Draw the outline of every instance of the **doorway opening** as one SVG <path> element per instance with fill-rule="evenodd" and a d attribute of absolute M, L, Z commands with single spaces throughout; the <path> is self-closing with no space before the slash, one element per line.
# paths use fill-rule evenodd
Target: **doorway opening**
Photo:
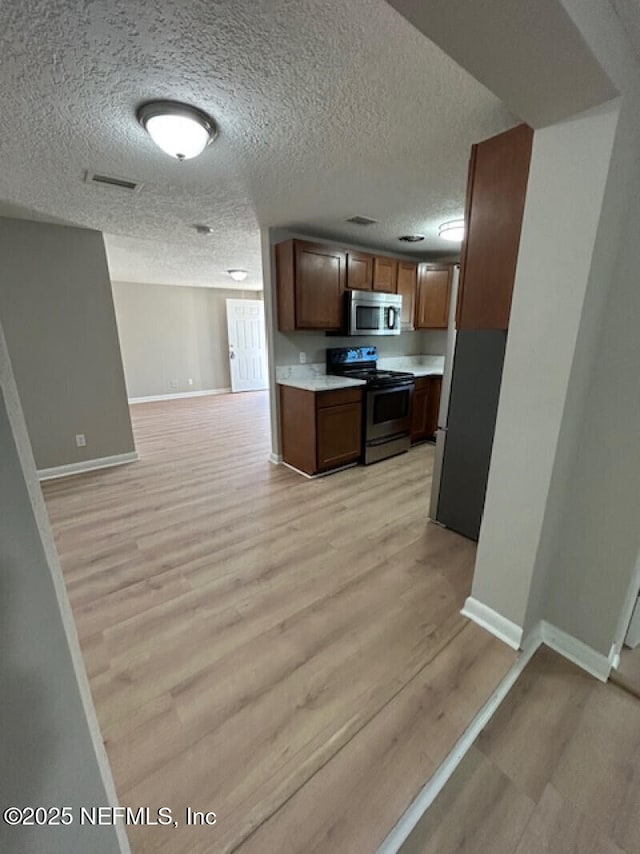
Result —
<path fill-rule="evenodd" d="M 265 332 L 264 304 L 262 300 L 236 299 L 226 299 L 226 307 L 230 379 L 232 392 L 263 390 L 268 387 L 268 377 Z"/>

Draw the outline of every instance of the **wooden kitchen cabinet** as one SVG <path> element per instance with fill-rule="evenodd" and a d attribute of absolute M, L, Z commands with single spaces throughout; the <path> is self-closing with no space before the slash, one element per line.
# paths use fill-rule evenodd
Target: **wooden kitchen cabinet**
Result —
<path fill-rule="evenodd" d="M 373 263 L 373 290 L 391 293 L 396 293 L 397 286 L 398 264 L 398 260 L 390 257 L 375 256 Z"/>
<path fill-rule="evenodd" d="M 442 381 L 442 376 L 433 375 L 424 377 L 417 377 L 415 391 L 413 397 L 412 412 L 411 443 L 433 438 L 437 430 Z"/>
<path fill-rule="evenodd" d="M 399 261 L 397 272 L 397 293 L 402 296 L 401 327 L 402 331 L 410 331 L 414 329 L 416 297 L 417 289 L 418 265 L 410 262 Z"/>
<path fill-rule="evenodd" d="M 373 268 L 374 256 L 368 254 L 348 251 L 346 272 L 347 278 L 347 288 L 351 289 L 368 290 L 372 290 L 373 280 Z"/>
<path fill-rule="evenodd" d="M 276 245 L 275 250 L 278 311 L 278 328 L 282 331 L 305 330 L 339 330 L 343 328 L 344 316 L 344 294 L 346 283 L 346 252 L 331 246 L 298 240 L 288 240 Z"/>
<path fill-rule="evenodd" d="M 283 454 L 284 461 L 310 475 L 331 470 L 359 460 L 362 454 L 362 389 L 356 387 L 317 392 L 281 385 L 280 390 L 280 413 Z"/>
<path fill-rule="evenodd" d="M 418 267 L 417 298 L 415 325 L 415 329 L 447 329 L 448 321 L 453 273 L 453 265 L 438 265 L 423 263 Z"/>
<path fill-rule="evenodd" d="M 524 123 L 514 128 L 473 146 L 469 166 L 465 220 L 466 236 L 462 254 L 457 310 L 457 326 L 459 330 L 476 329 L 508 329 L 509 318 L 529 171 L 533 134 L 533 130 Z"/>
<path fill-rule="evenodd" d="M 361 401 L 317 408 L 317 469 L 322 471 L 341 466 L 354 461 L 360 457 L 362 448 L 362 408 Z"/>

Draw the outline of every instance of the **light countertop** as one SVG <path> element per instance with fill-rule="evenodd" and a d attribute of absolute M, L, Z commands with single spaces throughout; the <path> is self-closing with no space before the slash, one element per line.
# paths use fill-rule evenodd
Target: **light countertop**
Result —
<path fill-rule="evenodd" d="M 364 380 L 357 380 L 338 376 L 326 375 L 302 378 L 294 378 L 278 379 L 278 384 L 315 392 L 367 385 Z"/>
<path fill-rule="evenodd" d="M 404 371 L 412 373 L 417 377 L 436 375 L 443 375 L 444 369 L 444 356 L 420 355 L 415 355 L 411 356 L 380 357 L 378 361 L 378 368 L 386 370 L 391 370 Z"/>
<path fill-rule="evenodd" d="M 334 375 L 327 375 L 325 363 L 311 363 L 302 365 L 277 366 L 276 371 L 276 380 L 278 384 L 315 392 L 366 385 L 365 380 L 357 380 Z M 393 370 L 413 373 L 417 377 L 421 377 L 433 375 L 442 375 L 444 370 L 444 356 L 420 355 L 409 356 L 379 357 L 378 366 L 380 370 Z"/>
<path fill-rule="evenodd" d="M 434 375 L 435 376 L 443 376 L 443 368 L 435 367 L 431 366 L 417 365 L 405 369 L 414 374 L 415 377 L 421 377 Z"/>

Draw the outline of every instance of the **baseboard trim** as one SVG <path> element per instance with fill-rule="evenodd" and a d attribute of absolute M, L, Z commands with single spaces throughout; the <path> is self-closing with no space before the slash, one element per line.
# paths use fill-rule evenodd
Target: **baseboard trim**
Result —
<path fill-rule="evenodd" d="M 140 457 L 136 451 L 100 458 L 81 461 L 60 466 L 43 469 L 37 471 L 39 481 L 46 481 L 69 476 L 85 472 L 108 468 L 125 464 L 137 461 Z"/>
<path fill-rule="evenodd" d="M 470 596 L 466 600 L 461 612 L 465 616 L 516 650 L 520 648 L 523 634 L 522 628 L 475 598 Z"/>
<path fill-rule="evenodd" d="M 155 402 L 170 400 L 221 394 L 231 393 L 231 387 L 224 387 L 226 388 L 210 389 L 179 393 L 157 395 L 129 398 L 127 402 L 131 405 L 133 404 Z"/>
<path fill-rule="evenodd" d="M 599 680 L 605 682 L 607 681 L 612 667 L 615 666 L 616 651 L 613 647 L 609 656 L 600 653 L 578 639 L 546 621 L 540 621 L 539 630 L 543 643 Z"/>
<path fill-rule="evenodd" d="M 405 841 L 451 777 L 481 732 L 487 725 L 542 642 L 539 637 L 530 636 L 517 660 L 479 711 L 433 776 L 422 789 L 379 848 L 376 854 L 396 854 Z"/>
<path fill-rule="evenodd" d="M 280 462 L 292 471 L 310 480 L 320 479 L 357 466 L 357 462 L 350 463 L 339 467 L 311 475 L 306 472 L 283 460 Z"/>
<path fill-rule="evenodd" d="M 318 476 L 311 475 L 301 470 L 287 462 L 283 460 L 282 465 L 294 472 L 308 479 L 313 479 Z"/>
<path fill-rule="evenodd" d="M 277 454 L 272 452 L 269 456 L 269 461 L 275 465 L 278 465 L 283 463 L 283 458 L 281 454 Z"/>

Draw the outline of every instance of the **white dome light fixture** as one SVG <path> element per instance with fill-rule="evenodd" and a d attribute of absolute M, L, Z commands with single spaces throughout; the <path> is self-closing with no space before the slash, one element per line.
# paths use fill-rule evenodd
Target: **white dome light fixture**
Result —
<path fill-rule="evenodd" d="M 231 269 L 226 271 L 229 276 L 235 281 L 240 282 L 246 280 L 248 275 L 248 271 L 240 269 Z"/>
<path fill-rule="evenodd" d="M 460 242 L 463 240 L 465 231 L 464 224 L 465 226 L 464 220 L 460 219 L 443 223 L 439 228 L 439 237 L 442 239 L 453 242 Z"/>
<path fill-rule="evenodd" d="M 149 134 L 154 142 L 167 154 L 180 161 L 194 158 L 203 152 L 205 148 L 213 142 L 218 132 L 214 120 L 201 110 L 182 103 L 170 101 L 152 101 L 139 106 L 136 115 L 139 122 Z"/>

